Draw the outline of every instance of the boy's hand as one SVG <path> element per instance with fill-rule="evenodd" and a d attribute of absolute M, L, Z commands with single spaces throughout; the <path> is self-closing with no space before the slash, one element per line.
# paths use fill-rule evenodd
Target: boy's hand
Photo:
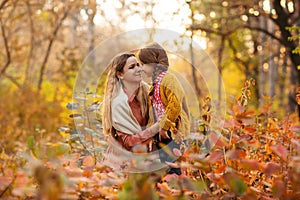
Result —
<path fill-rule="evenodd" d="M 159 139 L 161 142 L 161 139 L 170 139 L 170 138 L 167 131 L 163 129 L 162 128 L 159 132 Z"/>

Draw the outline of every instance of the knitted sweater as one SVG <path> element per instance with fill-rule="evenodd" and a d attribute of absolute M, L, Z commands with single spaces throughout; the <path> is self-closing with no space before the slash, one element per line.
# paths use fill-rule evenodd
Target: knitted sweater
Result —
<path fill-rule="evenodd" d="M 168 72 L 163 78 L 161 82 L 160 89 L 160 93 L 163 105 L 165 109 L 165 113 L 162 117 L 160 121 L 159 126 L 165 130 L 171 130 L 172 138 L 178 143 L 186 139 L 190 131 L 190 123 L 189 112 L 186 98 L 185 93 L 181 85 L 176 76 Z M 154 120 L 153 109 L 151 101 L 151 98 L 148 98 L 149 108 L 149 124 L 153 124 Z M 153 91 L 153 86 L 152 86 L 149 91 Z"/>

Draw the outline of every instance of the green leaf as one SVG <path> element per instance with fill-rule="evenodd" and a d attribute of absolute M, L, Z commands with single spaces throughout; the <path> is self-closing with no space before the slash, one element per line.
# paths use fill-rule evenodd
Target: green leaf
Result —
<path fill-rule="evenodd" d="M 225 182 L 226 182 L 230 189 L 232 191 L 236 194 L 238 195 L 242 195 L 245 194 L 247 187 L 246 183 L 236 174 L 234 173 L 228 173 L 224 175 Z"/>
<path fill-rule="evenodd" d="M 54 158 L 54 157 L 63 155 L 70 152 L 70 148 L 68 144 L 62 143 L 55 143 L 57 144 L 53 144 L 48 147 L 46 152 L 48 157 L 50 158 Z"/>
<path fill-rule="evenodd" d="M 30 150 L 32 150 L 34 148 L 35 144 L 34 135 L 33 137 L 32 135 L 28 137 L 27 140 L 27 145 Z"/>
<path fill-rule="evenodd" d="M 207 186 L 205 182 L 201 180 L 196 180 L 196 181 L 191 179 L 185 178 L 184 180 L 183 178 L 182 186 L 184 190 L 192 191 L 195 192 L 199 193 L 205 191 L 207 188 Z"/>

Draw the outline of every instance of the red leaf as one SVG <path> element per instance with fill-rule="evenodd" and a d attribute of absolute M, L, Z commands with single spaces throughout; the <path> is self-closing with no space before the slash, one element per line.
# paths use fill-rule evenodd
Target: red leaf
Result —
<path fill-rule="evenodd" d="M 206 159 L 207 162 L 214 163 L 219 160 L 223 158 L 223 152 L 221 151 L 214 151 L 213 153 L 209 155 Z"/>
<path fill-rule="evenodd" d="M 290 128 L 291 131 L 294 132 L 300 132 L 300 126 L 294 125 L 293 124 Z"/>
<path fill-rule="evenodd" d="M 222 175 L 221 177 L 220 173 L 209 172 L 209 173 L 206 174 L 206 175 L 210 180 L 215 181 L 218 183 L 222 182 L 223 180 L 224 182 Z"/>
<path fill-rule="evenodd" d="M 12 178 L 8 177 L 4 177 L 2 175 L 0 178 L 0 188 L 1 190 L 8 186 L 12 181 Z"/>
<path fill-rule="evenodd" d="M 275 198 L 278 197 L 276 198 L 281 198 L 284 193 L 285 193 L 286 189 L 286 185 L 282 180 L 277 178 L 277 179 L 274 180 L 272 188 L 272 192 Z"/>
<path fill-rule="evenodd" d="M 280 171 L 280 165 L 276 163 L 272 162 L 268 162 L 268 164 L 267 162 L 264 168 L 264 173 L 267 175 L 271 175 L 275 173 L 279 173 Z"/>
<path fill-rule="evenodd" d="M 226 155 L 227 159 L 231 160 L 240 158 L 244 158 L 246 155 L 246 154 L 243 150 L 235 149 L 233 150 L 228 150 L 226 153 Z"/>
<path fill-rule="evenodd" d="M 232 130 L 235 126 L 235 124 L 234 119 L 230 120 L 226 120 L 223 126 L 223 128 L 227 129 L 231 129 L 232 127 Z"/>
<path fill-rule="evenodd" d="M 239 115 L 244 112 L 245 112 L 245 108 L 243 106 L 235 105 L 232 107 L 232 109 L 235 115 Z"/>
<path fill-rule="evenodd" d="M 291 139 L 291 143 L 298 153 L 300 153 L 300 141 L 297 140 L 293 138 Z"/>
<path fill-rule="evenodd" d="M 281 158 L 284 160 L 287 160 L 288 152 L 288 151 L 283 145 L 279 144 L 277 145 L 275 145 L 271 147 L 271 150 Z"/>
<path fill-rule="evenodd" d="M 225 140 L 224 136 L 220 135 L 222 134 L 217 134 L 216 132 L 212 131 L 210 133 L 209 131 L 208 138 L 212 146 L 223 147 L 227 146 L 227 144 Z"/>

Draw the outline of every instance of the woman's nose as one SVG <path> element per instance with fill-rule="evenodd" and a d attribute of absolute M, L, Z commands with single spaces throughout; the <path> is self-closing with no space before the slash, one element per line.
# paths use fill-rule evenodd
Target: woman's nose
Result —
<path fill-rule="evenodd" d="M 143 71 L 142 66 L 138 67 L 137 68 L 138 71 Z"/>

